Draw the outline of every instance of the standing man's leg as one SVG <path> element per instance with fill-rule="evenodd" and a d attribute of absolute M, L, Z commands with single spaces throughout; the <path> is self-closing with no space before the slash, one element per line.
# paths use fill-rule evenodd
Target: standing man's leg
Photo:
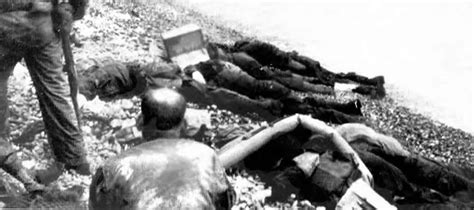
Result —
<path fill-rule="evenodd" d="M 9 105 L 7 96 L 8 94 L 8 80 L 13 68 L 11 68 L 5 69 L 2 62 L 3 59 L 0 59 L 0 137 L 8 137 L 9 133 L 8 119 L 9 117 Z M 1 51 L 0 54 L 2 53 Z"/>
<path fill-rule="evenodd" d="M 44 186 L 36 183 L 32 177 L 22 165 L 20 160 L 10 142 L 8 142 L 9 132 L 8 117 L 9 119 L 9 105 L 7 96 L 8 94 L 8 80 L 13 71 L 15 64 L 21 59 L 21 55 L 16 55 L 13 51 L 5 47 L 0 46 L 0 168 L 4 170 L 24 184 L 25 189 L 29 192 L 35 192 L 44 190 Z"/>
<path fill-rule="evenodd" d="M 15 66 L 17 62 L 21 60 L 21 55 L 16 55 L 9 49 L 5 47 L 0 46 L 0 137 L 8 138 L 9 132 L 8 120 L 9 116 L 9 105 L 7 96 L 8 94 L 8 82 L 9 78 L 12 73 Z"/>
<path fill-rule="evenodd" d="M 90 174 L 90 169 L 86 159 L 83 141 L 73 107 L 70 92 L 70 88 L 67 79 L 67 75 L 63 70 L 61 41 L 57 38 L 50 43 L 43 47 L 30 50 L 25 57 L 26 62 L 38 97 L 43 119 L 49 139 L 50 144 L 58 161 L 65 164 L 66 169 L 73 169 L 82 174 Z"/>

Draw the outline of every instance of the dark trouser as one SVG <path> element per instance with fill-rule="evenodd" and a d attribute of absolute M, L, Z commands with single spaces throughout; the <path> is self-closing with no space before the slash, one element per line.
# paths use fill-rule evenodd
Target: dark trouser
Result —
<path fill-rule="evenodd" d="M 353 115 L 362 115 L 361 110 L 360 111 L 362 104 L 358 100 L 347 103 L 332 102 L 312 97 L 306 97 L 305 99 L 304 97 L 304 102 L 314 107 L 317 107 L 327 109 L 332 109 L 346 114 Z"/>
<path fill-rule="evenodd" d="M 291 90 L 277 82 L 270 80 L 257 80 L 251 76 L 239 69 L 232 68 L 224 70 L 217 75 L 215 80 L 218 86 L 230 89 L 254 99 L 260 97 L 279 100 L 282 104 L 282 114 L 294 114 L 296 113 L 309 114 L 318 119 L 328 122 L 339 123 L 358 122 L 359 120 L 355 117 L 343 113 L 333 109 L 332 103 L 328 103 L 323 107 L 315 107 L 303 101 L 298 99 L 298 97 L 292 94 Z M 334 107 L 339 107 L 339 105 L 334 105 Z"/>
<path fill-rule="evenodd" d="M 385 97 L 386 93 L 385 89 L 382 84 L 378 84 L 377 86 L 365 85 L 360 85 L 352 90 L 352 92 L 358 93 L 364 95 L 369 95 L 374 99 L 380 99 L 384 97 Z"/>
<path fill-rule="evenodd" d="M 118 62 L 101 67 L 92 67 L 90 71 L 82 76 L 80 87 L 81 93 L 88 94 L 91 99 L 97 95 L 103 100 L 113 100 L 121 98 L 130 98 L 133 96 L 142 94 L 149 87 L 157 88 L 164 87 L 177 87 L 179 92 L 185 97 L 187 101 L 203 105 L 216 105 L 222 108 L 241 114 L 257 113 L 266 120 L 273 121 L 280 112 L 280 103 L 275 100 L 256 100 L 227 89 L 209 86 L 201 84 L 189 78 L 183 79 L 177 75 L 176 66 L 167 64 L 161 65 L 150 64 L 144 65 L 137 65 L 138 69 L 130 65 L 125 65 Z M 99 87 L 87 84 L 95 83 L 98 80 Z"/>
<path fill-rule="evenodd" d="M 374 181 L 377 186 L 391 191 L 392 195 L 395 195 L 404 197 L 403 203 L 438 203 L 448 201 L 447 197 L 431 190 L 430 189 L 419 184 L 412 183 L 400 169 L 381 157 L 368 151 L 359 145 L 355 144 L 350 144 L 358 154 L 361 159 L 367 166 L 374 176 Z"/>
<path fill-rule="evenodd" d="M 279 117 L 281 110 L 280 104 L 278 101 L 269 99 L 265 100 L 256 100 L 240 94 L 236 92 L 222 88 L 217 88 L 199 84 L 195 81 L 183 82 L 183 86 L 177 90 L 185 97 L 187 101 L 204 105 L 210 105 L 214 104 L 223 109 L 226 109 L 239 114 L 248 114 L 255 113 L 266 120 L 271 121 L 275 120 L 278 115 Z"/>
<path fill-rule="evenodd" d="M 73 107 L 66 73 L 63 70 L 61 41 L 57 36 L 53 36 L 49 42 L 43 45 L 32 47 L 29 45 L 16 44 L 11 40 L 2 40 L 0 37 L 0 135 L 8 135 L 8 119 L 9 115 L 7 94 L 8 84 L 8 79 L 11 74 L 17 62 L 24 58 L 35 88 L 50 144 L 58 161 L 70 166 L 78 165 L 85 161 L 85 153 L 82 138 L 78 128 L 77 121 Z M 24 25 L 40 22 L 42 27 L 50 26 L 52 32 L 51 15 L 40 16 L 29 22 L 29 16 L 23 13 L 0 14 L 0 29 L 3 31 L 11 32 L 11 27 L 16 26 L 22 30 Z M 48 29 L 41 28 L 43 31 Z M 25 31 L 19 31 L 20 34 Z M 37 26 L 30 26 L 33 28 Z"/>
<path fill-rule="evenodd" d="M 308 114 L 317 119 L 321 120 L 325 122 L 329 122 L 337 124 L 340 124 L 354 122 L 360 122 L 360 119 L 358 117 L 346 114 L 341 112 L 334 109 L 330 105 L 326 107 L 319 107 L 313 106 L 301 100 L 294 98 L 287 98 L 280 100 L 283 105 L 282 114 L 287 115 L 296 114 L 294 113 Z"/>
<path fill-rule="evenodd" d="M 316 93 L 328 95 L 332 95 L 335 93 L 334 92 L 333 88 L 329 87 L 329 86 L 313 84 L 311 83 L 296 77 L 288 77 L 277 75 L 276 75 L 274 79 L 280 83 L 291 89 L 298 91 L 300 91 L 310 93 Z"/>
<path fill-rule="evenodd" d="M 373 77 L 375 78 L 370 79 L 364 76 L 359 75 L 353 72 L 349 72 L 351 73 L 340 73 L 336 75 L 336 81 L 343 83 L 350 81 L 356 82 L 360 84 L 360 85 L 351 91 L 364 95 L 369 95 L 373 98 L 376 99 L 380 99 L 384 97 L 385 97 L 386 93 L 385 89 L 383 86 L 385 82 L 383 76 Z"/>
<path fill-rule="evenodd" d="M 292 91 L 281 84 L 275 81 L 269 80 L 258 80 L 243 71 L 239 68 L 227 68 L 216 75 L 214 80 L 217 86 L 226 88 L 237 92 L 245 95 L 251 98 L 255 98 L 262 97 L 267 98 L 278 99 L 287 97 Z"/>
<path fill-rule="evenodd" d="M 306 76 L 318 78 L 320 83 L 326 85 L 330 86 L 334 86 L 334 82 L 335 74 L 321 67 L 320 63 L 310 58 L 303 56 L 298 55 L 294 53 L 288 53 L 281 50 L 275 46 L 271 44 L 263 42 L 257 41 L 237 41 L 232 50 L 235 52 L 245 52 L 252 57 L 262 64 L 268 66 L 273 66 L 281 69 L 288 70 L 292 71 L 294 73 Z"/>
<path fill-rule="evenodd" d="M 287 97 L 289 90 L 280 84 L 273 81 L 264 81 L 256 82 L 254 78 L 242 71 L 227 71 L 218 76 L 218 82 L 225 88 L 202 85 L 189 79 L 185 79 L 179 89 L 179 92 L 184 95 L 187 101 L 206 105 L 210 105 L 214 104 L 220 107 L 240 114 L 257 113 L 266 120 L 271 121 L 278 117 L 298 113 L 307 114 L 311 114 L 315 117 L 324 121 L 337 123 L 358 122 L 357 118 L 331 109 L 331 106 L 326 106 L 327 109 L 313 107 L 307 103 L 294 97 Z M 98 95 L 105 95 L 108 93 L 118 93 L 114 95 L 108 95 L 108 98 L 113 99 L 125 93 L 129 90 L 135 89 L 137 83 L 131 82 L 133 73 L 125 73 L 131 69 L 123 69 L 122 73 L 117 73 L 118 68 L 108 68 L 107 71 L 103 68 L 95 71 L 90 75 L 83 82 L 96 79 L 99 80 L 99 84 L 110 84 L 107 86 L 103 86 L 95 92 L 104 93 Z M 163 77 L 154 75 L 147 71 L 145 76 L 147 79 L 144 83 L 148 86 L 160 86 L 155 83 Z M 268 99 L 256 99 L 251 97 L 264 97 Z M 90 92 L 87 89 L 81 91 Z"/>
<path fill-rule="evenodd" d="M 342 81 L 340 82 L 345 82 L 345 80 L 348 80 L 356 82 L 361 84 L 373 86 L 377 86 L 377 81 L 372 80 L 364 76 L 359 75 L 353 72 L 349 72 L 351 73 L 342 73 L 336 74 L 336 79 Z"/>
<path fill-rule="evenodd" d="M 312 117 L 321 120 L 325 122 L 329 122 L 337 124 L 352 123 L 358 122 L 362 121 L 358 117 L 346 114 L 333 109 L 319 108 L 314 108 L 311 113 Z"/>
<path fill-rule="evenodd" d="M 281 50 L 275 46 L 271 44 L 259 41 L 254 40 L 252 41 L 237 41 L 232 48 L 232 52 L 245 52 L 250 56 L 255 59 L 260 63 L 265 66 L 274 66 L 281 69 L 290 69 L 288 65 L 290 60 L 290 59 L 287 53 Z"/>
<path fill-rule="evenodd" d="M 395 195 L 404 196 L 413 196 L 416 191 L 416 187 L 409 182 L 407 178 L 401 170 L 392 164 L 388 162 L 382 158 L 368 151 L 368 145 L 364 143 L 354 143 L 350 145 L 357 152 L 362 161 L 366 164 L 369 169 L 373 174 L 375 183 L 382 188 L 386 188 L 393 191 Z"/>
<path fill-rule="evenodd" d="M 437 190 L 445 195 L 450 196 L 462 191 L 469 191 L 472 198 L 473 182 L 452 170 L 448 167 L 429 159 L 416 155 L 403 156 L 399 155 L 393 155 L 377 147 L 369 146 L 366 150 L 381 158 L 401 171 L 411 183 L 416 183 L 417 185 Z M 350 145 L 354 147 L 354 143 Z M 368 166 L 370 168 L 369 163 Z"/>
<path fill-rule="evenodd" d="M 418 183 L 423 186 L 434 189 L 446 195 L 450 196 L 462 191 L 469 191 L 471 198 L 474 199 L 474 182 L 459 174 L 454 170 L 449 167 L 442 164 L 417 155 L 412 155 L 407 157 L 390 155 L 376 151 L 375 153 L 387 160 L 402 170 L 411 182 Z"/>
<path fill-rule="evenodd" d="M 306 72 L 305 76 L 309 76 L 313 77 L 318 78 L 320 83 L 326 85 L 334 87 L 336 75 L 332 72 L 322 67 L 319 62 L 308 57 L 295 54 L 292 54 L 291 57 L 294 60 L 304 65 L 306 68 L 305 72 Z"/>
<path fill-rule="evenodd" d="M 320 79 L 315 78 L 307 77 L 292 73 L 288 71 L 283 71 L 277 68 L 267 67 L 269 66 L 264 67 L 256 60 L 243 52 L 238 53 L 232 53 L 228 54 L 229 61 L 238 66 L 244 71 L 254 78 L 261 80 L 274 80 L 291 89 L 299 91 L 318 93 L 325 94 L 332 94 L 333 92 L 332 88 L 321 85 L 316 85 Z"/>

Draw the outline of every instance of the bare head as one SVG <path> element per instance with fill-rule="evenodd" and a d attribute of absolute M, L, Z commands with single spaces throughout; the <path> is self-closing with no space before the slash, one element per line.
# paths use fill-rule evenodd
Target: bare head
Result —
<path fill-rule="evenodd" d="M 179 137 L 180 132 L 184 126 L 184 117 L 186 109 L 186 100 L 181 94 L 172 89 L 166 88 L 161 88 L 157 89 L 148 89 L 143 96 L 141 107 L 144 122 L 143 137 L 148 140 L 156 138 L 164 137 L 168 138 L 173 137 Z"/>

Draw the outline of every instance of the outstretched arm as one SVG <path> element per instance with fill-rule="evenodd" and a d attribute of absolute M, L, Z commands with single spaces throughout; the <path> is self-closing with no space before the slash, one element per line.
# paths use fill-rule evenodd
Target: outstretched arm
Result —
<path fill-rule="evenodd" d="M 307 129 L 311 130 L 313 133 L 317 133 L 332 136 L 332 141 L 338 150 L 344 153 L 348 153 L 353 155 L 357 165 L 358 170 L 361 172 L 363 180 L 373 187 L 373 176 L 357 154 L 350 146 L 340 135 L 336 130 L 330 127 L 320 120 L 314 119 L 309 116 L 297 114 L 283 119 L 265 128 L 255 130 L 249 133 L 249 135 L 243 136 L 225 145 L 218 153 L 220 161 L 225 168 L 229 167 L 241 161 L 251 154 L 259 149 L 272 140 L 293 130 L 300 125 Z"/>

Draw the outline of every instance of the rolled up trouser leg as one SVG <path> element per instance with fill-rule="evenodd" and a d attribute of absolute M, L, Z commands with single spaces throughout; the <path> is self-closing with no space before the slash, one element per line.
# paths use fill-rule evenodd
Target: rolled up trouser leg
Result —
<path fill-rule="evenodd" d="M 62 53 L 60 39 L 56 39 L 44 47 L 31 49 L 25 57 L 26 62 L 38 97 L 43 119 L 49 139 L 50 144 L 58 161 L 72 167 L 86 163 L 84 146 L 75 113 L 73 108 L 69 85 L 67 81 L 66 73 L 62 69 L 61 57 Z"/>

